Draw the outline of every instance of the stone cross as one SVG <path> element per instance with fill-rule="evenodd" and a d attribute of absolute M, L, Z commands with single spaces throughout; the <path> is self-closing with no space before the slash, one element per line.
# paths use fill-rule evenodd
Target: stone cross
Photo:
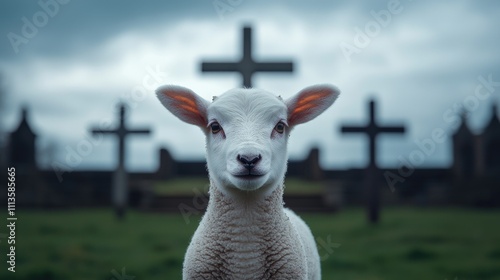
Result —
<path fill-rule="evenodd" d="M 121 103 L 119 106 L 119 126 L 115 129 L 108 130 L 92 129 L 93 135 L 108 134 L 115 134 L 118 138 L 118 165 L 113 175 L 112 192 L 112 202 L 116 212 L 117 217 L 121 220 L 124 216 L 128 200 L 128 182 L 127 173 L 125 169 L 125 139 L 128 134 L 149 134 L 151 130 L 147 129 L 130 130 L 125 127 L 125 114 L 126 109 L 125 104 Z"/>
<path fill-rule="evenodd" d="M 369 112 L 370 116 L 369 123 L 365 126 L 342 126 L 341 131 L 343 133 L 363 133 L 367 135 L 369 139 L 369 163 L 366 169 L 365 182 L 365 186 L 367 187 L 368 195 L 367 205 L 368 209 L 368 218 L 371 223 L 377 223 L 379 219 L 380 205 L 380 188 L 376 176 L 378 169 L 376 162 L 376 136 L 383 133 L 405 133 L 405 126 L 379 126 L 376 121 L 375 105 L 375 101 L 371 100 L 369 103 Z"/>
<path fill-rule="evenodd" d="M 251 27 L 243 27 L 243 54 L 241 60 L 237 62 L 202 62 L 201 67 L 201 72 L 238 72 L 242 75 L 243 81 L 243 87 L 248 88 L 252 87 L 252 77 L 255 72 L 293 72 L 293 62 L 256 62 L 252 57 Z"/>

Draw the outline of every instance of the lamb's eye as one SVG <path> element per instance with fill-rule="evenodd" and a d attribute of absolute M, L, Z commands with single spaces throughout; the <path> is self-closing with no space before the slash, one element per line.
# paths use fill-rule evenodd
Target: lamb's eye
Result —
<path fill-rule="evenodd" d="M 285 128 L 285 124 L 284 123 L 280 121 L 275 127 L 275 129 L 274 127 L 275 131 L 281 134 L 284 133 Z"/>
<path fill-rule="evenodd" d="M 213 134 L 216 134 L 222 130 L 222 128 L 218 122 L 213 122 L 210 126 Z"/>

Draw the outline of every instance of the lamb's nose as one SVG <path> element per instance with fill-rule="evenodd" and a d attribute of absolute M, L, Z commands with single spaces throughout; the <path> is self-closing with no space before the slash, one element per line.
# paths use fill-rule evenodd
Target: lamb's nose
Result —
<path fill-rule="evenodd" d="M 255 166 L 261 159 L 262 158 L 260 154 L 256 156 L 238 155 L 237 158 L 238 161 L 243 164 L 243 166 L 249 170 L 253 169 Z"/>

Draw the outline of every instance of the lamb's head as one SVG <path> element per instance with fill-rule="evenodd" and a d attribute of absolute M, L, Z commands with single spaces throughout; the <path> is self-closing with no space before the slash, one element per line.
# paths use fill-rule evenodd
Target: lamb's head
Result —
<path fill-rule="evenodd" d="M 339 93 L 338 88 L 328 85 L 319 85 L 306 88 L 288 100 L 284 100 L 266 91 L 255 89 L 233 89 L 215 98 L 213 102 L 209 102 L 188 89 L 176 86 L 162 86 L 156 92 L 159 99 L 166 108 L 180 119 L 186 122 L 200 127 L 206 136 L 207 164 L 210 177 L 223 192 L 266 190 L 271 190 L 280 185 L 286 172 L 287 152 L 287 140 L 291 129 L 296 125 L 313 119 L 327 109 L 335 100 Z"/>

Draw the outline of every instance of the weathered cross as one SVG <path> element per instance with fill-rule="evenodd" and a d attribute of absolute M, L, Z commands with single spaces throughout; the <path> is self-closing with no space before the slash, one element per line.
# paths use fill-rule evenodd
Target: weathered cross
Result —
<path fill-rule="evenodd" d="M 124 164 L 125 160 L 125 139 L 128 134 L 149 134 L 151 130 L 147 129 L 130 130 L 125 127 L 125 106 L 122 102 L 119 106 L 119 126 L 115 129 L 106 130 L 96 129 L 92 129 L 92 133 L 95 135 L 106 134 L 115 134 L 118 138 L 119 142 L 118 147 L 118 165 L 113 175 L 112 192 L 112 202 L 116 212 L 117 217 L 120 219 L 124 217 L 128 199 L 128 179 Z"/>
<path fill-rule="evenodd" d="M 243 27 L 243 55 L 240 61 L 236 62 L 202 62 L 201 67 L 201 72 L 239 72 L 243 78 L 243 87 L 249 88 L 252 87 L 252 77 L 255 72 L 293 72 L 293 62 L 256 62 L 252 57 L 251 27 Z"/>
<path fill-rule="evenodd" d="M 376 175 L 378 168 L 376 162 L 376 138 L 378 134 L 387 133 L 405 133 L 405 126 L 379 126 L 376 121 L 375 112 L 375 101 L 371 100 L 369 103 L 369 109 L 370 119 L 368 125 L 364 126 L 342 126 L 341 131 L 343 133 L 363 133 L 367 135 L 369 139 L 369 164 L 366 170 L 365 184 L 368 189 L 368 206 L 368 218 L 371 223 L 377 223 L 379 219 L 380 205 L 380 189 Z"/>

